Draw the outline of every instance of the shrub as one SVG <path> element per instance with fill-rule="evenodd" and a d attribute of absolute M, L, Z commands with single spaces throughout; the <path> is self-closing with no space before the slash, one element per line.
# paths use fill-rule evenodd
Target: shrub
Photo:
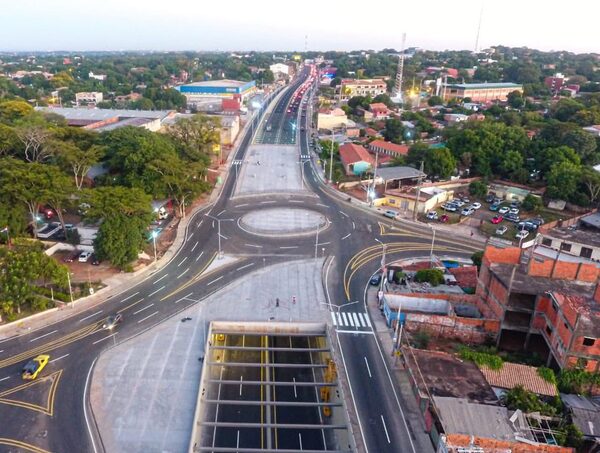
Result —
<path fill-rule="evenodd" d="M 503 367 L 503 359 L 495 353 L 494 349 L 490 347 L 487 351 L 477 351 L 464 346 L 459 347 L 459 355 L 463 360 L 467 360 L 472 361 L 481 366 L 486 366 L 493 370 L 497 370 Z"/>
<path fill-rule="evenodd" d="M 417 348 L 418 349 L 427 349 L 430 339 L 431 338 L 429 333 L 428 332 L 423 330 L 420 330 L 413 335 L 412 336 L 412 341 L 413 347 Z"/>
<path fill-rule="evenodd" d="M 420 282 L 427 282 L 434 286 L 438 286 L 444 282 L 444 275 L 442 271 L 438 269 L 421 269 L 416 272 L 415 281 Z"/>
<path fill-rule="evenodd" d="M 478 270 L 479 271 L 481 267 L 483 254 L 483 251 L 477 251 L 471 255 L 471 259 L 473 263 L 477 266 Z"/>
<path fill-rule="evenodd" d="M 541 198 L 535 196 L 530 194 L 528 194 L 524 199 L 522 203 L 522 208 L 526 211 L 538 212 L 543 206 L 543 202 L 542 202 Z"/>
<path fill-rule="evenodd" d="M 504 395 L 503 400 L 508 409 L 513 410 L 519 409 L 526 413 L 539 411 L 542 414 L 551 416 L 556 414 L 556 408 L 540 400 L 538 396 L 532 392 L 527 391 L 521 386 L 516 386 Z"/>
<path fill-rule="evenodd" d="M 541 377 L 546 381 L 552 384 L 557 384 L 557 380 L 554 372 L 552 369 L 545 367 L 540 367 L 538 368 L 537 369 L 537 374 Z"/>
<path fill-rule="evenodd" d="M 486 196 L 488 192 L 488 186 L 482 181 L 474 181 L 469 184 L 469 193 L 473 196 L 478 198 L 482 198 Z"/>

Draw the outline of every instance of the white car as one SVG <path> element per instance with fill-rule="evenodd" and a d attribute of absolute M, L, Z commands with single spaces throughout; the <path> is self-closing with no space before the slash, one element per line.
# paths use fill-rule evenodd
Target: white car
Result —
<path fill-rule="evenodd" d="M 427 213 L 427 218 L 431 220 L 436 220 L 438 219 L 438 215 L 436 211 L 431 211 Z"/>
<path fill-rule="evenodd" d="M 503 215 L 509 212 L 511 210 L 507 207 L 506 206 L 499 208 L 498 211 L 499 214 Z"/>
<path fill-rule="evenodd" d="M 501 226 L 496 229 L 496 234 L 499 235 L 503 235 L 507 232 L 508 228 L 505 226 Z"/>
<path fill-rule="evenodd" d="M 509 214 L 518 215 L 519 213 L 519 209 L 517 208 L 511 208 L 509 212 L 511 213 Z"/>
<path fill-rule="evenodd" d="M 464 216 L 468 216 L 473 214 L 474 212 L 474 208 L 473 210 L 470 206 L 469 208 L 465 208 L 461 211 L 461 215 Z"/>
<path fill-rule="evenodd" d="M 92 252 L 88 251 L 83 251 L 79 256 L 78 261 L 84 263 L 88 261 L 92 254 Z"/>
<path fill-rule="evenodd" d="M 528 231 L 524 229 L 522 230 L 521 230 L 516 234 L 516 238 L 519 239 L 524 239 L 529 235 L 529 231 Z"/>
<path fill-rule="evenodd" d="M 473 202 L 475 203 L 472 203 L 471 207 L 476 210 L 480 209 L 482 207 L 481 203 L 477 202 Z"/>

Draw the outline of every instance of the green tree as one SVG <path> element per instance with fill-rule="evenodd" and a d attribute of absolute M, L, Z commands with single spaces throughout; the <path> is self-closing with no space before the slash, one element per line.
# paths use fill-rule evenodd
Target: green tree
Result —
<path fill-rule="evenodd" d="M 421 269 L 416 272 L 415 277 L 415 281 L 420 282 L 427 282 L 434 286 L 438 286 L 444 282 L 444 276 L 442 271 L 438 269 Z"/>
<path fill-rule="evenodd" d="M 586 131 L 579 129 L 574 129 L 565 134 L 562 140 L 562 144 L 571 148 L 580 156 L 582 162 L 591 163 L 595 163 L 597 144 L 596 140 L 593 135 Z"/>
<path fill-rule="evenodd" d="M 585 189 L 588 194 L 589 198 L 591 204 L 595 204 L 599 198 L 600 194 L 600 174 L 594 169 L 590 167 L 583 167 L 581 177 L 581 181 Z"/>
<path fill-rule="evenodd" d="M 57 72 L 53 77 L 50 82 L 54 88 L 67 87 L 71 85 L 74 81 L 73 77 L 66 71 Z"/>
<path fill-rule="evenodd" d="M 434 106 L 443 105 L 443 99 L 439 96 L 434 95 L 429 98 L 427 102 L 429 106 L 433 107 Z"/>
<path fill-rule="evenodd" d="M 583 104 L 575 100 L 566 98 L 558 101 L 558 102 L 552 109 L 553 116 L 558 120 L 563 122 L 570 121 L 577 112 L 585 108 Z"/>
<path fill-rule="evenodd" d="M 456 160 L 448 148 L 443 147 L 439 148 L 429 148 L 425 156 L 424 170 L 428 175 L 432 175 L 441 179 L 446 179 L 450 177 L 456 168 Z"/>
<path fill-rule="evenodd" d="M 507 96 L 507 101 L 509 105 L 513 108 L 518 109 L 524 106 L 524 99 L 522 93 L 519 91 L 512 91 L 514 92 L 510 92 Z"/>
<path fill-rule="evenodd" d="M 501 161 L 499 167 L 500 172 L 503 177 L 509 177 L 513 175 L 522 168 L 524 164 L 524 160 L 522 154 L 517 151 L 510 150 L 502 156 Z"/>
<path fill-rule="evenodd" d="M 479 198 L 483 198 L 487 195 L 488 191 L 488 187 L 486 183 L 480 180 L 475 180 L 477 181 L 472 181 L 469 185 L 469 193 L 474 197 Z"/>
<path fill-rule="evenodd" d="M 120 214 L 130 217 L 136 217 L 142 220 L 145 227 L 150 221 L 152 217 L 151 204 L 151 197 L 138 188 L 117 187 L 100 187 L 88 190 L 83 192 L 83 200 L 90 204 L 90 208 L 87 210 L 86 217 L 93 220 L 99 220 Z"/>
<path fill-rule="evenodd" d="M 56 212 L 65 236 L 68 234 L 65 226 L 64 213 L 64 209 L 71 200 L 71 197 L 75 191 L 75 188 L 71 179 L 59 170 L 59 168 L 52 165 L 45 165 L 44 168 L 47 185 L 44 189 L 43 198 L 46 203 Z"/>
<path fill-rule="evenodd" d="M 577 191 L 578 184 L 581 178 L 582 174 L 581 166 L 568 161 L 564 161 L 559 163 L 555 163 L 551 168 L 546 178 L 548 186 L 546 193 L 548 197 L 556 199 L 570 200 Z"/>
<path fill-rule="evenodd" d="M 473 263 L 473 264 L 477 266 L 478 270 L 480 270 L 482 264 L 483 252 L 484 251 L 477 251 L 471 255 L 471 259 Z"/>
<path fill-rule="evenodd" d="M 385 128 L 383 132 L 383 135 L 386 140 L 395 143 L 401 143 L 403 138 L 404 132 L 404 127 L 402 123 L 399 119 L 392 118 L 385 121 Z"/>
<path fill-rule="evenodd" d="M 0 156 L 5 155 L 13 155 L 17 154 L 17 149 L 19 141 L 17 135 L 15 131 L 12 127 L 0 123 Z"/>
<path fill-rule="evenodd" d="M 508 391 L 503 397 L 503 401 L 509 410 L 515 410 L 519 409 L 522 411 L 527 413 L 532 412 L 540 412 L 541 414 L 551 416 L 556 414 L 556 409 L 550 405 L 541 401 L 536 394 L 526 390 L 521 386 L 516 386 Z"/>
<path fill-rule="evenodd" d="M 422 142 L 418 142 L 410 146 L 406 158 L 406 163 L 413 166 L 418 167 L 423 160 L 424 163 L 429 148 L 429 144 Z"/>
<path fill-rule="evenodd" d="M 543 207 L 543 203 L 541 198 L 528 193 L 524 199 L 522 205 L 522 210 L 530 212 L 538 212 Z"/>
<path fill-rule="evenodd" d="M 95 252 L 100 259 L 107 260 L 112 264 L 118 267 L 123 268 L 130 263 L 137 259 L 138 253 L 142 249 L 144 242 L 144 235 L 145 225 L 139 218 L 121 214 L 117 214 L 106 218 L 100 226 L 94 244 Z"/>
<path fill-rule="evenodd" d="M 75 185 L 78 191 L 82 189 L 85 176 L 92 167 L 99 162 L 100 158 L 104 155 L 105 151 L 104 147 L 93 145 L 87 150 L 82 149 L 72 143 L 64 142 L 54 143 L 50 145 L 56 148 L 55 154 L 62 166 L 73 174 Z"/>
<path fill-rule="evenodd" d="M 187 159 L 196 162 L 202 161 L 206 162 L 214 146 L 220 144 L 220 119 L 215 117 L 210 117 L 205 115 L 197 114 L 190 118 L 185 118 L 168 127 L 167 133 L 173 140 L 182 154 Z"/>
<path fill-rule="evenodd" d="M 25 101 L 19 100 L 7 100 L 0 103 L 0 121 L 7 123 L 13 123 L 18 120 L 25 118 L 33 112 L 33 107 Z"/>

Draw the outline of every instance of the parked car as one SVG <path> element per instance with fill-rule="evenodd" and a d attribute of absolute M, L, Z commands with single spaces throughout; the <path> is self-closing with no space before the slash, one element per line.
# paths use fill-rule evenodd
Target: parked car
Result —
<path fill-rule="evenodd" d="M 495 196 L 491 194 L 488 194 L 486 197 L 486 202 L 491 204 L 492 203 L 493 203 Z"/>
<path fill-rule="evenodd" d="M 463 208 L 461 212 L 462 217 L 463 216 L 467 216 L 471 215 L 476 211 L 470 207 L 466 208 Z"/>
<path fill-rule="evenodd" d="M 452 200 L 454 201 L 450 202 L 458 207 L 463 207 L 467 202 L 464 200 Z"/>
<path fill-rule="evenodd" d="M 467 197 L 463 197 L 465 196 L 461 197 L 461 199 L 465 204 L 470 203 L 470 199 Z"/>
<path fill-rule="evenodd" d="M 511 208 L 509 212 L 514 215 L 518 215 L 519 213 L 519 209 L 517 208 Z"/>
<path fill-rule="evenodd" d="M 504 216 L 504 219 L 511 222 L 516 223 L 520 222 L 520 217 L 517 215 L 510 213 L 509 213 Z"/>
<path fill-rule="evenodd" d="M 482 207 L 481 203 L 477 202 L 473 202 L 475 203 L 472 203 L 471 207 L 476 210 L 480 209 Z"/>
<path fill-rule="evenodd" d="M 529 235 L 529 231 L 522 229 L 516 234 L 516 238 L 522 240 L 520 239 L 524 239 Z"/>
<path fill-rule="evenodd" d="M 102 328 L 107 330 L 111 330 L 121 323 L 123 319 L 123 315 L 119 313 L 117 313 L 117 314 L 109 316 L 104 322 Z"/>
<path fill-rule="evenodd" d="M 445 214 L 444 214 L 440 216 L 438 220 L 442 223 L 448 223 L 449 221 L 449 216 Z"/>
<path fill-rule="evenodd" d="M 503 235 L 507 232 L 508 228 L 507 226 L 501 226 L 497 228 L 495 233 L 498 235 Z"/>
<path fill-rule="evenodd" d="M 398 216 L 398 212 L 392 210 L 388 210 L 383 213 L 384 216 L 389 218 L 394 219 Z"/>
<path fill-rule="evenodd" d="M 456 212 L 458 209 L 456 205 L 450 204 L 443 204 L 441 207 L 443 210 L 451 212 Z"/>
<path fill-rule="evenodd" d="M 502 215 L 507 214 L 510 210 L 510 208 L 503 206 L 498 209 L 498 213 Z"/>
<path fill-rule="evenodd" d="M 497 224 L 501 223 L 504 219 L 503 217 L 504 216 L 498 215 L 491 219 L 491 223 L 493 224 Z"/>
<path fill-rule="evenodd" d="M 517 224 L 517 228 L 520 230 L 524 229 L 530 232 L 534 232 L 538 229 L 538 225 L 532 222 L 528 221 L 522 221 Z"/>
<path fill-rule="evenodd" d="M 494 203 L 490 205 L 489 210 L 492 211 L 498 211 L 500 207 L 500 205 L 495 203 Z"/>
<path fill-rule="evenodd" d="M 436 211 L 431 211 L 427 213 L 427 219 L 432 220 L 436 220 L 438 219 L 438 215 Z"/>
<path fill-rule="evenodd" d="M 69 263 L 72 262 L 80 256 L 81 252 L 82 251 L 76 250 L 74 250 L 65 256 L 64 261 L 65 262 Z"/>
<path fill-rule="evenodd" d="M 370 285 L 375 286 L 379 285 L 381 282 L 381 275 L 380 273 L 376 273 L 371 277 L 369 281 Z"/>
<path fill-rule="evenodd" d="M 88 261 L 92 254 L 90 251 L 83 251 L 79 256 L 78 261 L 84 263 L 85 263 Z"/>
<path fill-rule="evenodd" d="M 544 222 L 543 218 L 535 218 L 531 219 L 527 219 L 526 221 L 534 224 L 538 226 L 538 227 L 543 224 L 544 224 Z"/>
<path fill-rule="evenodd" d="M 519 208 L 520 206 L 520 202 L 518 201 L 512 201 L 510 205 L 511 208 Z"/>
<path fill-rule="evenodd" d="M 97 255 L 93 254 L 92 253 L 91 260 L 91 264 L 94 265 L 99 265 L 101 262 L 102 261 L 98 259 Z"/>

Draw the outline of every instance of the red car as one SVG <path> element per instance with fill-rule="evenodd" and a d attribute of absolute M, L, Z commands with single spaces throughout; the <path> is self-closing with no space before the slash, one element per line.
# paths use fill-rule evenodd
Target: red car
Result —
<path fill-rule="evenodd" d="M 444 214 L 445 215 L 440 216 L 438 220 L 442 223 L 447 223 L 449 220 L 449 216 Z"/>
<path fill-rule="evenodd" d="M 491 223 L 494 224 L 498 224 L 502 222 L 503 220 L 503 216 L 499 215 L 497 215 L 491 219 Z"/>

